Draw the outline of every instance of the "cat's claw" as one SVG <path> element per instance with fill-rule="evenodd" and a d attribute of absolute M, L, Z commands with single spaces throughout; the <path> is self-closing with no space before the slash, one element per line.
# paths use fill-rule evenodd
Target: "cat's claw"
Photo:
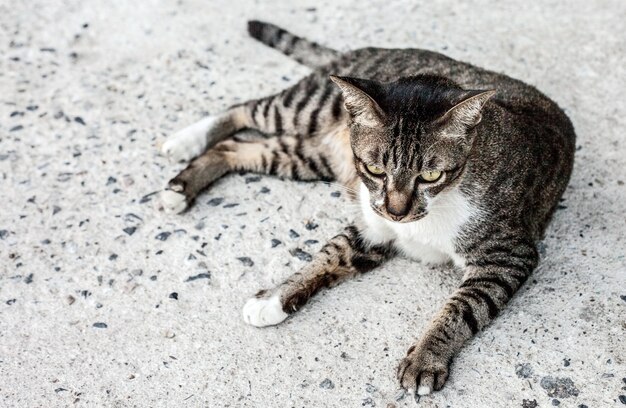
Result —
<path fill-rule="evenodd" d="M 402 388 L 413 391 L 414 389 L 416 401 L 421 396 L 430 394 L 435 390 L 440 390 L 447 381 L 449 361 L 442 358 L 434 353 L 426 347 L 422 346 L 416 346 L 401 362 L 398 368 L 398 379 Z"/>
<path fill-rule="evenodd" d="M 256 327 L 264 327 L 278 324 L 285 320 L 288 316 L 288 314 L 284 312 L 278 295 L 272 295 L 274 296 L 263 298 L 253 297 L 247 301 L 243 308 L 243 317 L 245 322 Z"/>
<path fill-rule="evenodd" d="M 183 194 L 169 189 L 163 191 L 160 196 L 160 199 L 163 206 L 164 212 L 172 214 L 177 214 L 183 212 L 188 207 L 186 196 Z"/>

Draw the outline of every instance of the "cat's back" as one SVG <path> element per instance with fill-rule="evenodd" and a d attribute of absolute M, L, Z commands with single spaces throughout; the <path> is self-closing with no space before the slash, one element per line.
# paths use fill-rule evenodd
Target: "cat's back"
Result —
<path fill-rule="evenodd" d="M 569 120 L 556 103 L 534 87 L 518 79 L 464 62 L 456 60 L 438 52 L 418 48 L 395 49 L 368 47 L 349 51 L 341 55 L 339 59 L 321 70 L 341 75 L 373 79 L 383 82 L 393 81 L 403 77 L 425 74 L 431 74 L 443 76 L 452 80 L 465 89 L 493 89 L 497 91 L 492 100 L 499 104 L 504 108 L 519 113 L 536 113 L 536 109 L 540 109 L 554 116 L 554 119 L 563 121 L 563 125 L 569 124 Z"/>

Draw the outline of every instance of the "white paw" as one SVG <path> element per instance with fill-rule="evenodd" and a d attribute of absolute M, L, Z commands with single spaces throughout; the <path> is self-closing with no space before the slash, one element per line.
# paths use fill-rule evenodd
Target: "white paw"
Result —
<path fill-rule="evenodd" d="M 243 307 L 243 317 L 245 322 L 256 327 L 261 327 L 275 325 L 281 322 L 287 318 L 288 314 L 283 311 L 279 296 L 278 295 L 274 295 L 268 298 L 250 298 Z"/>
<path fill-rule="evenodd" d="M 216 120 L 214 117 L 207 117 L 194 124 L 183 129 L 177 132 L 164 143 L 161 148 L 161 153 L 166 156 L 172 161 L 177 162 L 184 161 L 188 161 L 198 156 L 204 152 L 208 145 L 208 133 L 214 127 Z"/>
<path fill-rule="evenodd" d="M 187 203 L 185 195 L 171 190 L 165 190 L 160 194 L 160 199 L 163 206 L 165 212 L 175 214 L 183 212 L 187 207 Z"/>
<path fill-rule="evenodd" d="M 427 395 L 431 393 L 432 391 L 430 386 L 427 386 L 421 385 L 418 387 L 417 394 L 420 396 Z"/>

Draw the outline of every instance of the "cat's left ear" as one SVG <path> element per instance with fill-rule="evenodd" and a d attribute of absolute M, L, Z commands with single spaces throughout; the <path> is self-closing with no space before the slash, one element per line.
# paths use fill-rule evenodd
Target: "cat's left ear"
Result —
<path fill-rule="evenodd" d="M 378 104 L 370 94 L 379 85 L 373 81 L 358 78 L 340 77 L 331 75 L 330 79 L 341 88 L 343 94 L 344 104 L 346 109 L 350 114 L 354 122 L 367 127 L 375 127 L 382 124 L 384 115 L 382 110 Z"/>
<path fill-rule="evenodd" d="M 484 106 L 487 102 L 496 92 L 495 90 L 473 90 L 467 92 L 463 99 L 445 113 L 439 120 L 441 122 L 451 122 L 462 125 L 468 128 L 475 126 L 481 121 L 482 117 L 481 112 Z"/>

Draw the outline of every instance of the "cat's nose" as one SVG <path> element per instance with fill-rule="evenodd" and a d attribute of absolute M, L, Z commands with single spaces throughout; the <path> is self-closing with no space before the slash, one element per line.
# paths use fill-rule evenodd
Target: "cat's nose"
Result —
<path fill-rule="evenodd" d="M 409 211 L 411 206 L 411 202 L 410 198 L 399 192 L 393 191 L 388 193 L 387 198 L 386 208 L 387 212 L 391 218 L 397 221 L 403 218 L 407 215 Z"/>

